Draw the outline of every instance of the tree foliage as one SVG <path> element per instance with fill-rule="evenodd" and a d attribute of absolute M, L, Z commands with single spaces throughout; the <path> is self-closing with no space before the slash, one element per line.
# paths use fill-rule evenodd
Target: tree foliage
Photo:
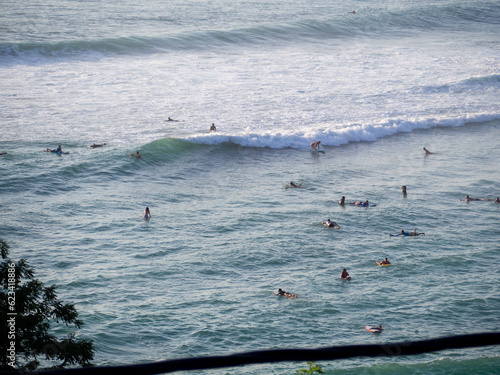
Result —
<path fill-rule="evenodd" d="M 299 375 L 304 375 L 309 374 L 307 375 L 319 374 L 323 374 L 324 372 L 321 366 L 316 364 L 315 362 L 307 362 L 308 366 L 309 364 L 309 369 L 304 369 L 296 370 L 296 374 Z"/>
<path fill-rule="evenodd" d="M 78 317 L 78 313 L 74 305 L 70 303 L 63 304 L 57 297 L 55 285 L 47 286 L 34 277 L 34 271 L 23 258 L 16 263 L 9 258 L 9 245 L 0 238 L 0 254 L 2 258 L 0 265 L 0 311 L 4 320 L 0 326 L 0 369 L 22 368 L 28 370 L 34 370 L 41 366 L 41 360 L 50 363 L 59 362 L 53 367 L 63 367 L 69 365 L 89 366 L 94 356 L 94 346 L 91 340 L 76 338 L 74 331 L 61 338 L 52 333 L 51 327 L 55 325 L 61 325 L 78 329 L 84 324 Z"/>

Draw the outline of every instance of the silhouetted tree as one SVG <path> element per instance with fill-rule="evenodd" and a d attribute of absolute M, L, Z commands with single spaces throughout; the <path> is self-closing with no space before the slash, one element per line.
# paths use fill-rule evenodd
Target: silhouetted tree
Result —
<path fill-rule="evenodd" d="M 34 278 L 34 271 L 23 258 L 16 263 L 9 258 L 9 246 L 4 240 L 0 239 L 0 254 L 2 258 L 0 265 L 0 311 L 3 320 L 0 324 L 0 369 L 21 368 L 32 371 L 41 366 L 40 360 L 53 361 L 59 361 L 52 367 L 63 367 L 67 365 L 89 366 L 94 356 L 94 346 L 91 340 L 76 338 L 74 332 L 69 333 L 66 337 L 59 338 L 51 332 L 51 325 L 60 324 L 79 329 L 84 323 L 77 318 L 78 314 L 74 304 L 64 304 L 57 298 L 55 285 L 46 287 L 42 282 Z"/>

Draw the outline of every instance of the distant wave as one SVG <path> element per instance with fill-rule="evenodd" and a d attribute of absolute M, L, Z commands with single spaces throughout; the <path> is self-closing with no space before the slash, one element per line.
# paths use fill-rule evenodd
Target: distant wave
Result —
<path fill-rule="evenodd" d="M 352 142 L 375 141 L 381 138 L 401 133 L 408 133 L 418 129 L 429 129 L 435 127 L 456 127 L 465 125 L 469 123 L 483 123 L 500 119 L 500 114 L 480 114 L 471 116 L 467 115 L 460 117 L 439 119 L 435 118 L 416 119 L 412 120 L 402 119 L 388 119 L 380 123 L 366 124 L 347 124 L 343 126 L 319 131 L 312 129 L 307 133 L 290 133 L 278 132 L 274 133 L 268 132 L 261 134 L 257 133 L 237 134 L 212 134 L 194 135 L 182 139 L 185 141 L 196 144 L 215 145 L 227 142 L 246 147 L 264 147 L 277 149 L 286 148 L 307 149 L 312 141 L 320 140 L 324 146 L 338 146 Z"/>
<path fill-rule="evenodd" d="M 483 89 L 489 87 L 500 88 L 500 75 L 487 75 L 489 76 L 470 77 L 464 80 L 452 84 L 436 85 L 431 85 L 419 87 L 416 87 L 411 91 L 416 92 L 422 92 L 434 94 L 439 93 L 461 93 L 468 90 L 477 90 L 479 87 Z"/>
<path fill-rule="evenodd" d="M 18 64 L 41 63 L 58 59 L 98 59 L 111 56 L 132 55 L 144 55 L 185 50 L 208 50 L 238 46 L 280 45 L 286 43 L 309 42 L 313 43 L 328 40 L 338 40 L 347 41 L 360 37 L 386 38 L 407 36 L 415 32 L 427 32 L 434 30 L 454 31 L 458 27 L 462 30 L 478 25 L 484 28 L 486 24 L 493 25 L 500 24 L 500 16 L 496 17 L 500 12 L 500 7 L 494 5 L 484 8 L 464 5 L 460 7 L 437 6 L 433 8 L 422 8 L 416 7 L 406 11 L 390 12 L 379 9 L 368 9 L 355 15 L 338 15 L 326 20 L 311 19 L 279 24 L 265 24 L 233 30 L 208 30 L 202 31 L 194 30 L 165 35 L 147 36 L 135 36 L 89 40 L 84 39 L 60 41 L 4 43 L 0 45 L 0 64 Z"/>

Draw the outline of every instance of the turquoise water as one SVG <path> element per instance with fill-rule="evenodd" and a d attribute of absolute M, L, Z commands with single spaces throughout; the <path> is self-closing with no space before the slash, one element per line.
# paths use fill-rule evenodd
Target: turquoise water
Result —
<path fill-rule="evenodd" d="M 58 283 L 61 300 L 74 302 L 85 323 L 82 334 L 95 340 L 97 365 L 115 365 L 277 348 L 301 348 L 428 339 L 453 334 L 500 331 L 499 244 L 500 205 L 490 201 L 462 202 L 465 196 L 494 199 L 499 196 L 500 124 L 498 50 L 498 4 L 486 1 L 466 5 L 454 2 L 353 2 L 347 5 L 270 2 L 180 2 L 176 4 L 152 1 L 141 4 L 129 3 L 10 3 L 1 16 L 3 26 L 0 53 L 1 110 L 0 167 L 0 237 L 9 242 L 14 260 L 25 256 L 46 284 Z M 393 359 L 358 359 L 321 363 L 326 373 L 491 374 L 500 371 L 498 348 L 491 347 Z M 287 374 L 307 366 L 302 362 L 206 371 L 219 374 Z M 369 199 L 376 207 L 338 206 L 341 195 L 348 201 Z M 308 145 L 319 138 L 325 146 L 326 154 L 312 154 Z M 390 233 L 416 229 L 426 234 L 414 237 L 389 237 Z M 383 324 L 385 331 L 376 337 L 363 329 L 366 324 Z M 299 295 L 295 300 L 273 296 L 279 287 Z M 61 156 L 41 151 L 59 144 L 70 154 Z M 326 229 L 321 222 L 330 217 L 341 229 Z M 284 189 L 291 180 L 304 183 L 302 189 Z M 389 257 L 392 267 L 378 267 L 374 262 Z M 141 216 L 146 205 L 151 208 L 152 218 L 146 222 Z M 347 282 L 338 278 L 345 267 L 353 278 Z M 219 127 L 216 134 L 207 133 L 212 121 Z M 88 148 L 93 143 L 107 142 L 105 148 Z M 403 198 L 400 186 L 407 185 L 408 195 Z M 436 153 L 425 157 L 422 146 Z M 44 16 L 30 24 L 40 10 Z M 139 150 L 141 159 L 128 156 Z M 169 115 L 179 122 L 164 122 Z"/>

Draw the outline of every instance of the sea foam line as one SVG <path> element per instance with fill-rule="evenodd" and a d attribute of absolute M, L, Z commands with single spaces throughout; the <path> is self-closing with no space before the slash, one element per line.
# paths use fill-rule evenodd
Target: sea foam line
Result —
<path fill-rule="evenodd" d="M 243 134 L 227 134 L 217 133 L 193 135 L 179 139 L 192 143 L 214 145 L 228 142 L 247 147 L 264 147 L 277 149 L 288 148 L 304 149 L 309 147 L 311 142 L 318 140 L 325 146 L 338 146 L 354 142 L 373 141 L 400 133 L 408 133 L 420 129 L 429 129 L 435 127 L 457 127 L 472 123 L 483 123 L 500 119 L 500 114 L 476 114 L 459 117 L 439 119 L 435 118 L 430 118 L 410 120 L 404 119 L 388 119 L 372 124 L 361 124 L 357 123 L 347 124 L 341 127 L 336 125 L 330 129 L 324 127 L 320 130 L 316 129 L 310 129 L 306 131 L 298 131 L 286 132 L 282 130 L 277 132 L 267 131 L 262 133 L 252 132 L 247 132 Z"/>

